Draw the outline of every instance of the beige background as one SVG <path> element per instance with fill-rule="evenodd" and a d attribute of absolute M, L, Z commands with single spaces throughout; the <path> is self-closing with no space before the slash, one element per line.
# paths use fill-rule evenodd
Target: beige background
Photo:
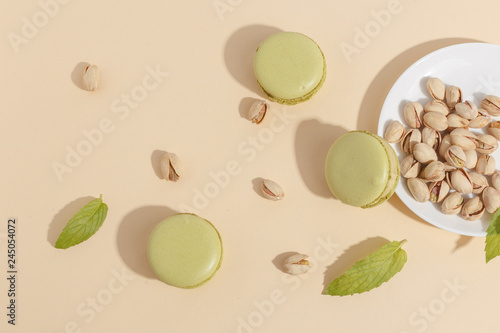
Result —
<path fill-rule="evenodd" d="M 375 130 L 383 100 L 398 76 L 417 59 L 443 46 L 470 41 L 498 42 L 500 2 L 488 1 L 373 0 L 342 2 L 212 0 L 200 1 L 69 1 L 51 9 L 53 15 L 46 21 L 38 0 L 14 2 L 4 0 L 0 18 L 0 47 L 2 58 L 0 87 L 2 179 L 0 243 L 2 277 L 6 271 L 6 218 L 18 218 L 18 314 L 15 328 L 6 324 L 7 280 L 1 278 L 1 332 L 80 332 L 497 332 L 499 259 L 484 264 L 484 238 L 471 238 L 440 230 L 419 219 L 395 196 L 382 206 L 367 210 L 349 207 L 332 198 L 324 182 L 322 167 L 327 149 L 337 136 L 351 129 Z M 329 70 L 324 86 L 312 100 L 290 108 L 272 104 L 272 110 L 259 127 L 243 118 L 252 100 L 263 97 L 254 80 L 251 64 L 254 49 L 263 38 L 278 30 L 305 32 L 323 48 Z M 148 234 L 159 220 L 197 203 L 200 215 L 215 223 L 223 238 L 225 254 L 221 269 L 207 285 L 195 290 L 180 290 L 153 279 L 144 252 Z M 386 241 L 407 238 L 408 263 L 391 281 L 368 293 L 342 298 L 321 295 L 326 284 Z M 110 210 L 103 226 L 89 241 L 65 251 L 52 246 L 67 220 L 83 205 L 101 193 Z M 53 169 L 53 162 L 65 163 L 67 148 L 76 149 L 85 139 L 83 132 L 96 129 L 104 118 L 113 128 L 60 182 Z M 175 151 L 184 161 L 188 171 L 179 183 L 160 181 L 157 163 L 162 151 Z M 125 116 L 121 96 L 139 92 L 149 67 L 170 74 Z M 314 257 L 316 266 L 307 276 L 290 278 L 277 268 L 289 252 L 304 252 Z M 83 62 L 96 63 L 102 70 L 102 88 L 93 94 L 80 89 L 77 78 Z M 287 193 L 282 202 L 267 201 L 254 191 L 259 177 L 274 179 Z M 22 36 L 25 17 L 33 23 L 33 15 L 41 26 L 16 48 L 8 41 L 14 34 Z M 210 174 L 223 172 L 228 163 L 236 167 L 226 187 L 215 187 Z M 357 29 L 374 28 L 364 46 L 355 40 Z M 347 44 L 358 45 L 358 52 L 347 58 L 340 49 Z M 195 194 L 208 186 L 214 195 L 204 203 Z M 255 136 L 259 150 L 250 148 Z M 287 113 L 284 123 L 277 115 Z"/>

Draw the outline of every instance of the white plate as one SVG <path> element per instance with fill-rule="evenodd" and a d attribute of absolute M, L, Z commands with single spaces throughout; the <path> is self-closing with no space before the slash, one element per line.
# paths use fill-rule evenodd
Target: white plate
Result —
<path fill-rule="evenodd" d="M 427 55 L 416 62 L 403 73 L 391 89 L 383 105 L 378 124 L 378 135 L 382 136 L 387 124 L 393 120 L 398 120 L 406 126 L 403 116 L 403 110 L 406 103 L 412 101 L 417 101 L 424 105 L 431 100 L 426 88 L 426 82 L 429 77 L 436 77 L 442 79 L 446 85 L 454 85 L 461 88 L 464 100 L 472 100 L 477 106 L 486 94 L 500 95 L 500 46 L 483 43 L 466 43 L 443 48 Z M 414 200 L 406 186 L 406 182 L 402 177 L 395 192 L 406 206 L 424 220 L 440 228 L 460 234 L 472 236 L 485 236 L 491 214 L 486 212 L 480 220 L 474 221 L 466 221 L 458 215 L 454 216 L 445 215 L 440 210 L 439 205 L 430 202 L 419 203 Z M 392 144 L 401 162 L 405 156 L 400 149 L 399 144 Z M 492 154 L 497 162 L 497 170 L 500 163 L 500 151 L 498 150 Z M 475 133 L 485 133 L 485 129 L 470 129 Z"/>

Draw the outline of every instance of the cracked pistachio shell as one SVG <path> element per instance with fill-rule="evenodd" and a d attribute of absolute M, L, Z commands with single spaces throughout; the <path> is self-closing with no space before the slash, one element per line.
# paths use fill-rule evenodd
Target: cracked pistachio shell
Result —
<path fill-rule="evenodd" d="M 395 120 L 390 122 L 386 129 L 384 133 L 384 138 L 387 142 L 392 143 L 396 143 L 402 140 L 404 136 L 405 132 L 405 127 L 399 121 Z"/>
<path fill-rule="evenodd" d="M 261 123 L 265 116 L 269 107 L 269 104 L 264 100 L 256 100 L 251 106 L 249 110 L 248 117 L 249 120 L 254 123 L 259 124 Z"/>
<path fill-rule="evenodd" d="M 439 100 L 432 100 L 424 106 L 424 112 L 437 112 L 442 114 L 446 116 L 450 113 L 450 111 L 445 103 Z"/>
<path fill-rule="evenodd" d="M 283 198 L 285 194 L 280 185 L 279 186 L 276 182 L 266 179 L 262 182 L 261 186 L 262 194 L 265 198 L 275 201 L 283 199 Z"/>
<path fill-rule="evenodd" d="M 416 144 L 421 142 L 421 132 L 417 129 L 411 129 L 407 131 L 406 131 L 401 142 L 401 148 L 404 153 L 411 154 L 413 151 L 413 149 Z"/>
<path fill-rule="evenodd" d="M 424 143 L 418 143 L 414 146 L 413 150 L 413 154 L 415 159 L 419 162 L 423 164 L 428 164 L 432 162 L 433 161 L 437 161 L 437 155 L 433 148 Z"/>
<path fill-rule="evenodd" d="M 487 134 L 479 134 L 478 136 L 477 134 L 476 145 L 476 151 L 483 154 L 490 154 L 494 152 L 498 147 L 498 143 L 495 137 L 491 135 Z"/>
<path fill-rule="evenodd" d="M 469 176 L 472 182 L 473 188 L 472 193 L 475 194 L 480 194 L 488 185 L 488 181 L 485 176 L 478 173 L 474 171 L 470 172 L 469 171 Z"/>
<path fill-rule="evenodd" d="M 450 190 L 450 188 L 447 182 L 443 180 L 435 182 L 429 184 L 430 201 L 432 202 L 439 203 L 443 201 L 446 197 L 448 194 Z"/>
<path fill-rule="evenodd" d="M 472 221 L 476 220 L 482 217 L 483 213 L 484 215 L 485 208 L 483 203 L 479 197 L 473 197 L 464 204 L 461 211 L 461 215 L 465 220 Z"/>
<path fill-rule="evenodd" d="M 437 78 L 429 78 L 427 82 L 427 88 L 431 96 L 434 100 L 443 100 L 445 97 L 446 88 L 444 82 Z"/>
<path fill-rule="evenodd" d="M 490 213 L 494 213 L 499 207 L 500 209 L 500 194 L 495 188 L 487 186 L 483 191 L 482 194 L 483 205 L 484 203 L 485 209 Z"/>
<path fill-rule="evenodd" d="M 452 130 L 458 128 L 462 128 L 467 129 L 470 123 L 470 121 L 462 117 L 455 113 L 452 113 L 447 116 L 448 126 L 450 130 Z"/>
<path fill-rule="evenodd" d="M 440 113 L 436 112 L 428 112 L 424 114 L 423 119 L 423 124 L 427 127 L 428 127 L 437 131 L 443 131 L 447 129 L 448 127 L 448 121 L 446 116 Z"/>
<path fill-rule="evenodd" d="M 483 128 L 490 124 L 491 120 L 491 116 L 483 109 L 479 109 L 477 117 L 471 120 L 469 124 L 469 127 L 474 128 Z"/>
<path fill-rule="evenodd" d="M 446 90 L 445 95 L 446 103 L 449 108 L 450 109 L 454 109 L 454 108 L 456 104 L 461 102 L 462 100 L 462 94 L 461 89 L 455 86 L 449 86 Z"/>
<path fill-rule="evenodd" d="M 429 164 L 423 168 L 420 174 L 420 178 L 427 181 L 434 182 L 440 181 L 444 179 L 445 177 L 445 168 L 443 163 L 439 161 L 434 161 Z"/>
<path fill-rule="evenodd" d="M 500 98 L 496 96 L 492 95 L 486 95 L 480 104 L 483 109 L 487 111 L 489 115 L 496 117 L 496 116 L 500 116 Z"/>
<path fill-rule="evenodd" d="M 469 151 L 464 151 L 466 157 L 465 166 L 466 168 L 470 169 L 474 169 L 476 166 L 478 158 L 477 156 L 477 152 L 474 150 L 467 150 Z"/>
<path fill-rule="evenodd" d="M 455 106 L 455 111 L 462 117 L 466 119 L 471 120 L 477 117 L 478 113 L 478 110 L 474 103 L 473 103 L 469 101 L 466 101 L 462 103 L 457 103 Z"/>
<path fill-rule="evenodd" d="M 486 154 L 479 156 L 476 166 L 476 170 L 479 174 L 488 175 L 492 175 L 495 171 L 496 165 L 494 157 L 490 155 Z"/>
<path fill-rule="evenodd" d="M 424 127 L 421 132 L 422 138 L 422 143 L 424 143 L 428 145 L 437 151 L 441 142 L 441 133 L 430 128 L 426 127 Z"/>
<path fill-rule="evenodd" d="M 100 72 L 99 68 L 95 65 L 90 65 L 85 68 L 82 78 L 82 83 L 85 90 L 89 91 L 93 91 L 97 90 L 100 86 Z"/>
<path fill-rule="evenodd" d="M 451 145 L 448 149 L 445 154 L 445 160 L 452 166 L 456 168 L 461 168 L 465 167 L 466 161 L 466 157 L 465 153 L 461 147 L 455 145 Z"/>
<path fill-rule="evenodd" d="M 450 134 L 450 140 L 453 145 L 456 145 L 460 147 L 464 150 L 473 150 L 476 148 L 477 136 L 465 129 L 459 128 L 453 130 Z"/>
<path fill-rule="evenodd" d="M 417 102 L 409 102 L 411 103 L 407 103 L 404 109 L 404 118 L 409 127 L 417 129 L 421 127 L 422 125 L 422 120 L 423 108 L 421 104 Z"/>
<path fill-rule="evenodd" d="M 428 188 L 428 187 L 425 182 L 421 179 L 417 178 L 409 178 L 411 179 L 407 179 L 407 185 L 409 190 L 414 198 L 417 202 L 423 202 L 421 203 L 428 201 L 430 198 L 430 194 Z"/>
<path fill-rule="evenodd" d="M 487 129 L 489 134 L 493 136 L 496 140 L 500 140 L 500 121 L 494 121 L 489 123 Z"/>
<path fill-rule="evenodd" d="M 404 178 L 416 178 L 419 174 L 421 170 L 422 164 L 417 161 L 414 159 L 413 155 L 407 155 L 409 156 L 405 157 L 401 163 L 400 167 L 401 173 Z"/>
<path fill-rule="evenodd" d="M 452 147 L 451 140 L 451 136 L 448 134 L 444 136 L 441 141 L 438 152 L 440 157 L 441 156 L 444 160 L 446 152 L 451 145 Z"/>
<path fill-rule="evenodd" d="M 457 192 L 452 192 L 454 193 L 451 193 L 443 200 L 441 208 L 443 213 L 449 215 L 454 215 L 459 214 L 461 210 L 464 202 L 464 200 L 461 194 Z"/>
<path fill-rule="evenodd" d="M 467 172 L 462 168 L 451 172 L 449 175 L 449 181 L 450 187 L 457 191 L 457 192 L 465 194 L 472 193 L 473 185 L 472 187 L 472 182 Z"/>
<path fill-rule="evenodd" d="M 310 256 L 308 256 L 304 254 L 296 254 L 287 258 L 284 264 L 284 268 L 288 274 L 294 275 L 298 275 L 306 273 L 311 267 L 310 262 L 306 259 Z"/>
<path fill-rule="evenodd" d="M 500 171 L 498 170 L 496 170 L 493 174 L 491 178 L 491 182 L 493 187 L 499 191 L 500 191 Z"/>
<path fill-rule="evenodd" d="M 162 175 L 165 180 L 170 181 L 177 182 L 184 173 L 184 168 L 182 163 L 180 159 L 176 154 L 167 152 L 161 157 L 160 162 L 160 170 Z"/>

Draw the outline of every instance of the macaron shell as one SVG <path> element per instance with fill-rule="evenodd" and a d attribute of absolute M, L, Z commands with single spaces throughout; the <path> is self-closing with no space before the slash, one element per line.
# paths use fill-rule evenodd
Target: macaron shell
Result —
<path fill-rule="evenodd" d="M 390 166 L 389 175 L 389 179 L 386 187 L 384 191 L 377 200 L 369 204 L 361 207 L 364 208 L 369 208 L 377 206 L 381 204 L 387 200 L 392 196 L 395 191 L 399 181 L 400 175 L 400 166 L 398 158 L 394 150 L 388 142 L 377 136 L 377 137 L 381 142 L 386 150 L 389 158 L 389 168 Z"/>
<path fill-rule="evenodd" d="M 220 266 L 222 259 L 222 242 L 219 234 L 215 227 L 209 222 L 193 214 L 178 214 L 165 219 L 157 225 L 151 234 L 148 245 L 148 257 L 150 265 L 159 279 L 170 285 L 182 288 L 193 288 L 201 285 L 210 280 Z"/>
<path fill-rule="evenodd" d="M 383 139 L 371 133 L 360 131 L 353 131 L 342 136 L 334 142 L 327 156 L 325 171 L 327 182 L 332 192 L 340 201 L 353 206 L 367 208 L 380 204 L 390 197 L 394 191 L 399 178 L 399 164 L 396 156 L 390 145 L 386 145 Z"/>
<path fill-rule="evenodd" d="M 283 104 L 296 104 L 304 101 L 308 99 L 317 92 L 322 85 L 326 76 L 326 65 L 324 56 L 318 45 L 311 39 L 303 34 L 292 32 L 283 32 L 272 35 L 262 42 L 256 52 L 254 59 L 254 68 L 256 77 L 259 84 L 269 98 Z"/>

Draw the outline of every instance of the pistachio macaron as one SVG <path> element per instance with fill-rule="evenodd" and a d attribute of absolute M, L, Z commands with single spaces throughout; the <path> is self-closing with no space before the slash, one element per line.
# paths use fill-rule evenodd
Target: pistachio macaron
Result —
<path fill-rule="evenodd" d="M 221 266 L 223 251 L 222 242 L 219 232 L 210 222 L 194 214 L 183 213 L 171 216 L 160 222 L 151 233 L 149 240 L 147 252 L 150 265 L 157 277 L 162 281 L 170 285 L 181 288 L 193 288 L 201 286 L 210 280 Z"/>
<path fill-rule="evenodd" d="M 399 162 L 396 154 L 393 149 L 383 138 L 366 131 L 352 131 L 343 135 L 333 143 L 326 157 L 325 174 L 328 185 L 335 197 L 344 203 L 357 207 L 368 208 L 379 205 L 391 197 L 394 192 L 399 181 Z"/>
<path fill-rule="evenodd" d="M 310 38 L 301 33 L 293 32 L 280 32 L 267 37 L 259 46 L 254 57 L 254 70 L 257 81 L 260 86 L 269 99 L 282 104 L 292 105 L 307 101 L 315 94 L 319 91 L 326 77 L 326 62 L 323 53 L 318 45 Z"/>

